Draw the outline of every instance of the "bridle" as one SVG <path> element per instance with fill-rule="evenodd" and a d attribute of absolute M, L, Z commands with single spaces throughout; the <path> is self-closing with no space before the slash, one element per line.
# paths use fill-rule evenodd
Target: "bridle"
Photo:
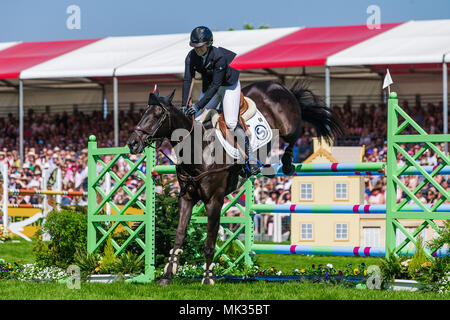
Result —
<path fill-rule="evenodd" d="M 169 128 L 171 125 L 171 120 L 170 113 L 167 109 L 166 107 L 161 104 L 159 105 L 163 110 L 164 112 L 158 123 L 156 128 L 153 133 L 151 133 L 147 130 L 138 125 L 134 127 L 133 131 L 139 131 L 144 133 L 148 135 L 144 142 L 145 145 L 152 145 L 152 142 L 160 140 L 161 142 L 165 139 L 163 138 L 155 138 L 154 136 L 158 131 L 159 130 L 166 119 L 167 117 L 169 120 Z M 146 111 L 151 107 L 149 104 Z"/>
<path fill-rule="evenodd" d="M 166 119 L 167 117 L 169 120 L 169 127 L 171 127 L 171 118 L 169 110 L 161 104 L 158 105 L 165 111 L 163 115 L 159 121 L 157 126 L 153 133 L 151 133 L 147 130 L 138 125 L 134 127 L 134 131 L 140 131 L 148 135 L 144 142 L 144 145 L 149 146 L 162 153 L 173 163 L 177 165 L 160 147 L 162 143 L 165 138 L 158 138 L 154 137 Z M 178 173 L 179 178 L 185 181 L 196 182 L 200 180 L 206 176 L 210 174 L 228 170 L 234 166 L 232 165 L 225 167 L 212 169 L 208 171 L 202 173 L 196 176 L 184 175 Z M 192 124 L 191 128 L 189 132 L 183 140 L 192 133 L 194 126 L 194 115 L 192 115 Z M 152 142 L 160 140 L 160 145 L 153 147 Z M 149 105 L 146 111 L 151 107 Z"/>
<path fill-rule="evenodd" d="M 159 106 L 163 109 L 164 113 L 159 121 L 157 126 L 153 133 L 151 133 L 147 130 L 138 125 L 134 127 L 133 131 L 139 131 L 148 135 L 144 142 L 144 145 L 153 148 L 157 151 L 159 151 L 173 163 L 176 164 L 160 147 L 165 137 L 157 138 L 153 136 L 158 132 L 165 120 L 168 118 L 169 124 L 170 129 L 172 122 L 169 110 L 163 105 L 159 103 Z M 192 124 L 191 128 L 189 132 L 183 139 L 183 140 L 192 133 L 194 126 L 194 116 L 192 116 Z M 155 146 L 151 143 L 155 141 L 160 141 L 159 146 Z M 146 111 L 151 107 L 149 104 Z"/>

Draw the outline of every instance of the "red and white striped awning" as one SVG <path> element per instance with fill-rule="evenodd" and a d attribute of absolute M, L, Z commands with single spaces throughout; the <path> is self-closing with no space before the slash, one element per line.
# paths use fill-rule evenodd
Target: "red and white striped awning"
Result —
<path fill-rule="evenodd" d="M 231 66 L 241 70 L 254 69 L 286 68 L 306 66 L 352 66 L 369 65 L 378 66 L 410 64 L 421 65 L 442 63 L 445 53 L 450 52 L 450 20 L 431 20 L 381 24 L 379 29 L 372 29 L 365 25 L 341 26 L 328 27 L 282 28 L 255 30 L 222 31 L 214 33 L 215 45 L 225 47 L 238 53 Z M 188 42 L 189 34 L 180 34 L 120 37 L 110 37 L 99 39 L 35 42 L 0 43 L 0 79 L 17 79 L 96 78 L 117 76 L 126 77 L 179 74 L 184 73 L 184 58 L 189 49 Z M 450 54 L 447 54 L 444 61 L 450 62 Z"/>
<path fill-rule="evenodd" d="M 310 66 L 325 66 L 328 57 L 350 47 L 365 41 L 389 30 L 397 26 L 398 24 L 393 23 L 381 25 L 380 29 L 370 29 L 365 25 L 326 27 L 317 27 L 305 28 L 276 40 L 240 56 L 234 60 L 232 66 L 238 69 L 260 69 L 289 67 Z"/>

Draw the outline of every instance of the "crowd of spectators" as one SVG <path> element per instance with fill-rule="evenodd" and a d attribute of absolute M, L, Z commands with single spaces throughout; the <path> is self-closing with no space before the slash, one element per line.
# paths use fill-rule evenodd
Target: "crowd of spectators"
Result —
<path fill-rule="evenodd" d="M 88 138 L 92 133 L 96 136 L 100 147 L 109 147 L 113 145 L 113 121 L 111 113 L 105 119 L 100 111 L 89 114 L 75 111 L 71 114 L 65 112 L 61 114 L 36 114 L 30 109 L 24 119 L 24 134 L 25 142 L 24 163 L 21 167 L 18 151 L 19 136 L 18 119 L 10 114 L 5 118 L 0 118 L 0 163 L 8 163 L 9 189 L 40 189 L 43 185 L 43 170 L 52 170 L 57 167 L 61 169 L 62 189 L 68 191 L 87 191 L 87 148 Z M 387 151 L 386 141 L 387 117 L 385 104 L 367 106 L 363 103 L 356 109 L 348 103 L 341 107 L 335 105 L 333 109 L 342 120 L 346 131 L 346 136 L 337 141 L 337 145 L 365 145 L 364 162 L 385 162 Z M 255 202 L 260 203 L 289 203 L 291 199 L 290 190 L 291 179 L 280 177 L 271 179 L 257 180 L 255 187 Z M 418 103 L 411 108 L 406 100 L 401 107 L 429 133 L 442 133 L 442 117 L 438 116 L 442 107 L 442 103 L 436 105 L 429 103 L 425 108 Z M 382 176 L 365 177 L 365 204 L 385 204 L 386 178 Z M 302 162 L 312 154 L 312 138 L 315 134 L 312 126 L 306 125 L 304 134 L 297 142 L 294 149 L 294 162 Z M 121 111 L 119 116 L 120 128 L 119 137 L 121 144 L 125 143 L 133 127 L 139 120 L 142 110 L 137 112 Z M 419 196 L 423 202 L 430 203 L 435 202 L 439 194 L 434 186 L 427 185 Z M 428 150 L 417 159 L 423 165 L 436 165 L 441 161 L 435 154 Z M 138 192 L 144 181 L 135 174 L 128 179 L 126 183 L 131 192 Z M 9 203 L 38 203 L 39 197 L 11 195 Z M 112 168 L 118 177 L 122 177 L 129 168 L 129 164 L 123 159 Z M 113 200 L 118 204 L 125 204 L 131 195 L 120 188 Z M 412 190 L 422 181 L 414 176 L 403 176 L 404 184 Z M 86 198 L 65 196 L 62 204 L 86 204 Z M 435 179 L 444 188 L 449 190 L 447 176 L 439 175 Z M 267 227 L 270 215 L 259 216 L 263 226 Z M 411 155 L 421 149 L 419 145 L 407 146 Z M 179 188 L 175 179 L 171 184 L 172 192 L 174 196 Z M 162 148 L 167 153 L 173 153 L 168 142 L 164 142 Z M 233 206 L 229 214 L 240 214 Z M 169 159 L 163 158 L 163 163 L 169 164 Z M 140 170 L 145 171 L 145 162 Z M 399 162 L 405 161 L 399 156 Z M 167 175 L 164 182 L 169 182 Z M 443 150 L 442 144 L 437 147 Z M 398 197 L 402 196 L 400 189 Z M 145 197 L 145 191 L 140 197 Z M 105 162 L 111 160 L 106 157 Z"/>

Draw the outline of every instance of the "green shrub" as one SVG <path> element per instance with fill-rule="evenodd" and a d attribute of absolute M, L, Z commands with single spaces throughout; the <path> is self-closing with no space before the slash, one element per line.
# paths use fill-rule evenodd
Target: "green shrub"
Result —
<path fill-rule="evenodd" d="M 111 241 L 111 237 L 110 235 L 104 247 L 104 251 L 103 256 L 101 260 L 100 268 L 102 271 L 102 273 L 113 273 L 116 269 L 115 267 L 119 259 L 116 257 L 114 248 Z"/>
<path fill-rule="evenodd" d="M 435 250 L 445 245 L 450 246 L 450 220 L 444 220 L 444 226 L 440 233 L 438 237 L 432 240 L 428 243 L 429 247 Z"/>
<path fill-rule="evenodd" d="M 448 293 L 450 290 L 450 256 L 446 256 L 441 258 L 436 258 L 431 262 L 427 262 L 421 265 L 421 272 L 416 275 L 416 279 L 422 284 L 424 291 L 432 291 L 444 293 Z"/>
<path fill-rule="evenodd" d="M 56 266 L 64 268 L 73 263 L 76 250 L 87 248 L 87 241 L 86 237 L 87 231 L 87 218 L 86 214 L 74 210 L 64 209 L 60 211 L 54 211 L 48 214 L 46 221 L 41 230 L 37 232 L 37 241 L 33 248 L 37 263 L 43 266 Z M 49 234 L 51 239 L 49 242 L 42 241 L 42 234 L 46 232 Z"/>
<path fill-rule="evenodd" d="M 398 256 L 389 251 L 389 254 L 385 257 L 381 258 L 380 268 L 382 276 L 382 281 L 385 286 L 389 283 L 396 279 L 409 279 L 408 265 L 410 260 L 408 256 Z"/>
<path fill-rule="evenodd" d="M 425 252 L 423 245 L 423 241 L 421 236 L 416 237 L 416 247 L 414 255 L 408 265 L 408 272 L 411 278 L 415 280 L 415 279 L 421 275 L 421 271 L 422 265 L 423 265 L 427 262 L 429 262 L 429 260 L 426 255 Z"/>
<path fill-rule="evenodd" d="M 100 269 L 99 266 L 99 261 L 101 260 L 101 256 L 97 253 L 87 253 L 87 252 L 86 248 L 82 249 L 77 249 L 74 259 L 74 264 L 78 266 L 80 270 L 83 275 L 89 275 L 94 273 Z"/>
<path fill-rule="evenodd" d="M 441 279 L 448 278 L 450 270 L 450 257 L 429 259 L 425 254 L 422 237 L 418 236 L 417 238 L 416 247 L 413 257 L 401 256 L 400 257 L 391 253 L 386 257 L 382 258 L 380 267 L 382 274 L 382 279 L 385 284 L 391 282 L 395 279 L 412 279 L 421 282 L 427 290 L 433 290 L 437 291 L 438 283 Z"/>
<path fill-rule="evenodd" d="M 179 218 L 178 209 L 178 197 L 174 197 L 170 193 L 170 185 L 174 181 L 169 181 L 163 187 L 163 192 L 156 194 L 155 200 L 156 220 L 155 245 L 156 252 L 155 257 L 155 267 L 164 267 L 168 260 L 169 252 L 173 247 Z M 196 264 L 204 262 L 204 234 L 206 230 L 206 225 L 195 224 L 191 224 L 188 230 L 182 247 L 183 251 L 180 263 Z M 140 255 L 143 249 L 134 241 L 126 248 L 134 254 Z M 138 237 L 144 241 L 145 237 L 145 230 L 139 233 Z M 123 232 L 122 237 L 128 237 L 128 232 Z"/>

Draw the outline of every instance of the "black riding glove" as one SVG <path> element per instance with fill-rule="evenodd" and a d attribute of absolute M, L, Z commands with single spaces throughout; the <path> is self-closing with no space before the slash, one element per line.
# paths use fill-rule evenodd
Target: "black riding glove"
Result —
<path fill-rule="evenodd" d="M 196 104 L 192 104 L 192 106 L 186 110 L 185 114 L 187 115 L 185 116 L 191 116 L 196 114 L 200 109 Z"/>

